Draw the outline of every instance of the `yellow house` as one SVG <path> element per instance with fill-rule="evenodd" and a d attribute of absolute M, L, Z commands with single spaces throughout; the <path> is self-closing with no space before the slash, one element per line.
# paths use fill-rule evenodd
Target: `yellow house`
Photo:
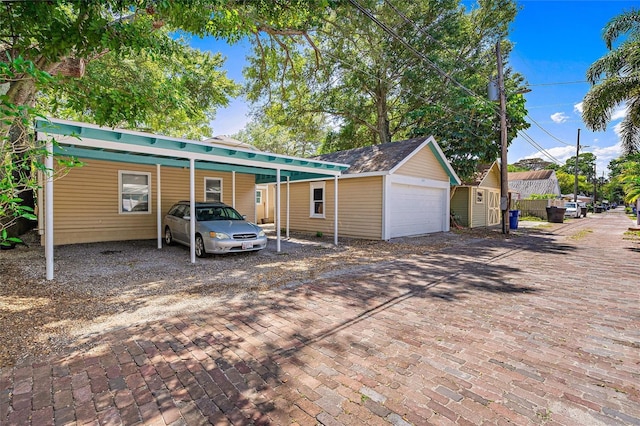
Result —
<path fill-rule="evenodd" d="M 49 154 L 45 159 L 47 171 L 43 179 L 43 188 L 38 195 L 39 226 L 47 264 L 47 279 L 53 278 L 53 245 L 93 242 L 146 239 L 158 238 L 158 249 L 162 248 L 162 219 L 172 204 L 180 200 L 201 201 L 220 201 L 233 206 L 250 221 L 256 222 L 256 185 L 323 178 L 335 180 L 348 165 L 268 153 L 240 146 L 232 146 L 203 141 L 195 141 L 121 129 L 111 129 L 85 123 L 52 119 L 36 121 L 37 138 L 45 143 Z M 82 167 L 72 168 L 62 176 L 48 171 L 60 171 L 54 164 L 53 156 L 74 156 L 84 163 Z M 194 263 L 195 218 L 191 220 L 191 258 Z M 278 232 L 276 248 L 280 249 L 280 236 Z"/>
<path fill-rule="evenodd" d="M 471 179 L 461 185 L 454 187 L 451 199 L 451 211 L 458 225 L 464 226 L 470 228 L 491 226 L 500 224 L 501 219 L 500 202 L 500 168 L 499 163 L 495 162 L 488 165 L 482 165 L 478 166 L 477 171 Z"/>
<path fill-rule="evenodd" d="M 433 137 L 422 137 L 404 141 L 364 147 L 322 155 L 313 159 L 350 165 L 334 183 L 325 179 L 294 182 L 282 187 L 284 201 L 290 196 L 289 210 L 283 202 L 280 215 L 285 218 L 291 230 L 332 235 L 334 231 L 333 223 L 336 201 L 338 205 L 338 234 L 343 236 L 379 240 L 386 240 L 398 237 L 418 235 L 449 230 L 449 205 L 451 185 L 459 184 L 460 180 Z M 340 193 L 339 202 L 335 197 L 336 191 Z"/>

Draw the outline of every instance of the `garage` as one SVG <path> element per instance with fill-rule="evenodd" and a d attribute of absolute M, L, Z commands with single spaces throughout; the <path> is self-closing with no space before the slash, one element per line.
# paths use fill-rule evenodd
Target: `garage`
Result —
<path fill-rule="evenodd" d="M 417 235 L 444 231 L 445 201 L 446 193 L 445 189 L 396 183 L 392 183 L 390 197 L 391 209 L 390 216 L 390 238 L 406 236 Z"/>

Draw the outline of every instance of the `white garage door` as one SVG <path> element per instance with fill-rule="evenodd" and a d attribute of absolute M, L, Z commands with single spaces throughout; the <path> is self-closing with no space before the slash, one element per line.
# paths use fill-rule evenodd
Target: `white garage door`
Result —
<path fill-rule="evenodd" d="M 391 201 L 390 234 L 391 238 L 405 236 L 416 235 L 443 231 L 445 210 L 444 198 L 446 194 L 444 189 L 395 183 L 391 185 L 390 203 Z"/>

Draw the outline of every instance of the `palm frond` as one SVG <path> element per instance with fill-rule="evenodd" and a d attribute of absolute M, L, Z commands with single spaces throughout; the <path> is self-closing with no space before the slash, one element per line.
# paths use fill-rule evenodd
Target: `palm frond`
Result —
<path fill-rule="evenodd" d="M 592 87 L 584 98 L 583 107 L 583 119 L 587 127 L 595 131 L 600 130 L 604 131 L 611 118 L 611 114 L 617 106 L 626 101 L 637 98 L 640 94 L 640 75 L 634 74 L 626 77 L 611 77 Z M 634 94 L 630 98 L 630 94 Z"/>
<path fill-rule="evenodd" d="M 631 31 L 632 32 L 636 32 L 640 31 L 640 9 L 632 9 L 624 13 L 613 18 L 605 27 L 603 34 L 604 39 L 608 49 L 611 49 L 613 44 L 621 35 Z"/>

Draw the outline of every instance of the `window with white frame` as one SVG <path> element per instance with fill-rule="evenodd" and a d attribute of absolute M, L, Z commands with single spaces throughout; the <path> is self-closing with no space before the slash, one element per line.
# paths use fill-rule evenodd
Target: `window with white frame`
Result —
<path fill-rule="evenodd" d="M 150 198 L 151 192 L 151 174 L 145 172 L 119 171 L 119 197 L 120 201 L 119 212 L 128 214 L 139 213 L 151 213 L 151 202 Z"/>
<path fill-rule="evenodd" d="M 478 189 L 476 193 L 476 203 L 479 204 L 483 204 L 484 202 L 484 190 L 480 190 Z"/>
<path fill-rule="evenodd" d="M 325 218 L 325 182 L 310 182 L 310 217 L 315 218 Z"/>
<path fill-rule="evenodd" d="M 223 198 L 222 197 L 222 178 L 205 178 L 205 193 L 204 200 L 208 202 L 222 202 Z"/>

